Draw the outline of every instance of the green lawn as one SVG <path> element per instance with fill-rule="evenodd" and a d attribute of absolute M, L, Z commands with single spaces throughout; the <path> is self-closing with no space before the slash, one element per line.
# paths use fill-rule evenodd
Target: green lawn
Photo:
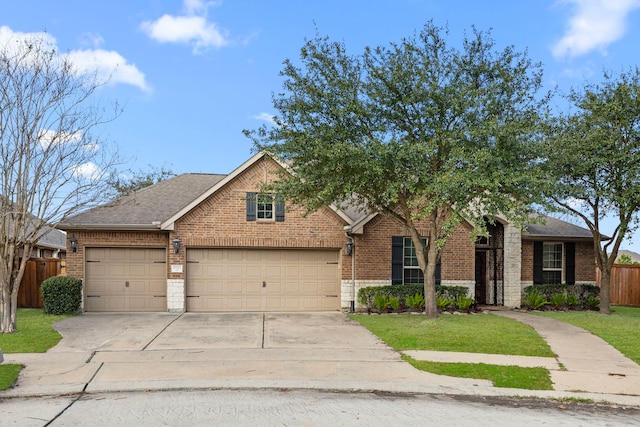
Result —
<path fill-rule="evenodd" d="M 545 341 L 530 327 L 519 322 L 490 314 L 457 316 L 453 315 L 442 315 L 435 319 L 430 319 L 417 315 L 401 315 L 387 316 L 353 315 L 352 318 L 362 324 L 396 350 L 424 350 L 447 351 L 550 357 L 555 356 Z M 491 380 L 496 387 L 551 390 L 552 386 L 548 370 L 544 368 L 526 368 L 514 366 L 502 366 L 485 364 L 447 363 L 420 361 L 405 356 L 404 359 L 420 370 L 442 375 Z"/>
<path fill-rule="evenodd" d="M 593 333 L 609 343 L 630 359 L 639 364 L 640 364 L 640 308 L 634 307 L 628 307 L 616 306 L 612 308 L 612 315 L 603 315 L 597 312 L 589 311 L 555 312 L 541 312 L 535 313 L 542 316 L 549 317 L 569 323 L 587 330 Z"/>
<path fill-rule="evenodd" d="M 53 324 L 63 319 L 73 316 L 73 314 L 57 315 L 46 315 L 42 309 L 18 309 L 17 318 L 17 332 L 10 334 L 0 334 L 0 347 L 4 354 L 19 353 L 42 353 L 46 351 L 57 344 L 61 338 L 60 334 L 52 328 Z M 22 366 L 9 364 L 2 364 L 0 367 L 0 390 L 8 389 L 14 383 L 17 378 Z"/>
<path fill-rule="evenodd" d="M 421 315 L 353 315 L 352 317 L 384 340 L 390 346 L 399 351 L 406 350 L 430 350 L 498 354 L 530 356 L 555 357 L 553 353 L 545 341 L 530 327 L 519 322 L 489 314 L 467 315 L 441 315 L 436 319 L 428 319 Z"/>

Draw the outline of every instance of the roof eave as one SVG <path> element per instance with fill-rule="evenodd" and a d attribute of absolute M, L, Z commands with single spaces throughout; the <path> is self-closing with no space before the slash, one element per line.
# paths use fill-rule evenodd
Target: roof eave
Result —
<path fill-rule="evenodd" d="M 138 231 L 161 230 L 160 224 L 76 224 L 72 225 L 64 224 L 59 224 L 56 228 L 66 231 L 75 230 L 89 230 L 112 231 Z"/>

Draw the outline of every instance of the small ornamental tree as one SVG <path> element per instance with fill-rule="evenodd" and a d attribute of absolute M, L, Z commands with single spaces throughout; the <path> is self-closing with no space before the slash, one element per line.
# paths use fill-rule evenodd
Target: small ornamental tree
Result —
<path fill-rule="evenodd" d="M 103 119 L 104 110 L 93 102 L 95 92 L 101 85 L 94 74 L 87 74 L 75 68 L 69 58 L 58 54 L 45 38 L 34 38 L 8 41 L 4 45 L 0 44 L 0 333 L 10 333 L 16 331 L 17 300 L 20 282 L 33 249 L 43 235 L 45 230 L 79 211 L 103 202 L 109 188 L 106 179 L 118 160 L 110 145 L 92 135 L 92 131 L 112 118 Z M 119 113 L 117 105 L 113 109 L 113 118 Z"/>
<path fill-rule="evenodd" d="M 596 84 L 586 84 L 584 88 L 574 90 L 567 96 L 576 108 L 573 112 L 558 118 L 550 125 L 548 138 L 544 146 L 544 165 L 548 179 L 546 190 L 546 195 L 552 206 L 581 219 L 593 235 L 597 266 L 601 272 L 600 313 L 610 314 L 610 286 L 611 270 L 623 240 L 632 234 L 638 226 L 640 207 L 640 69 L 636 68 L 619 75 L 605 73 L 602 83 Z M 612 218 L 616 223 L 610 236 L 605 236 L 602 229 L 604 218 Z"/>

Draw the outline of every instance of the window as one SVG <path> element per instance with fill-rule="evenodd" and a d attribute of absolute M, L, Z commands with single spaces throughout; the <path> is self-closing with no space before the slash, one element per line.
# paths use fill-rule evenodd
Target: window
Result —
<path fill-rule="evenodd" d="M 273 213 L 274 205 L 274 196 L 271 194 L 257 194 L 257 220 L 270 220 L 274 218 L 274 211 Z"/>
<path fill-rule="evenodd" d="M 543 283 L 550 284 L 562 283 L 563 257 L 563 243 L 551 243 L 543 242 L 542 263 Z"/>
<path fill-rule="evenodd" d="M 419 267 L 415 247 L 411 238 L 400 236 L 392 236 L 392 284 L 413 284 L 424 283 L 424 277 L 423 273 Z M 436 264 L 436 284 L 440 285 L 440 264 Z M 422 241 L 425 246 L 427 242 L 423 237 Z"/>
<path fill-rule="evenodd" d="M 424 278 L 423 273 L 420 268 L 418 262 L 415 245 L 413 243 L 412 239 L 408 237 L 404 237 L 403 242 L 403 283 L 407 284 L 422 283 L 424 282 Z M 426 245 L 426 239 L 422 238 L 423 245 Z"/>
<path fill-rule="evenodd" d="M 284 221 L 285 211 L 284 204 L 284 200 L 277 194 L 249 192 L 246 195 L 246 221 L 273 221 L 280 222 Z"/>

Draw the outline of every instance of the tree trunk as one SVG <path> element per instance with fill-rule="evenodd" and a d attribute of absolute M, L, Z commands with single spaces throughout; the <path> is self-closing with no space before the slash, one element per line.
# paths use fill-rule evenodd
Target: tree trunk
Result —
<path fill-rule="evenodd" d="M 18 291 L 12 292 L 9 291 L 10 286 L 3 286 L 0 310 L 1 310 L 0 323 L 0 333 L 12 333 L 17 331 L 16 323 L 17 321 L 17 309 Z"/>
<path fill-rule="evenodd" d="M 425 306 L 425 314 L 427 318 L 438 318 L 438 313 L 436 301 L 436 286 L 435 279 L 436 263 L 429 259 L 426 267 L 424 271 L 424 284 Z M 428 252 L 427 257 L 430 258 L 431 248 Z"/>
<path fill-rule="evenodd" d="M 611 270 L 611 266 L 607 262 L 601 269 L 600 297 L 600 313 L 605 314 L 611 314 L 610 305 L 610 292 Z"/>

